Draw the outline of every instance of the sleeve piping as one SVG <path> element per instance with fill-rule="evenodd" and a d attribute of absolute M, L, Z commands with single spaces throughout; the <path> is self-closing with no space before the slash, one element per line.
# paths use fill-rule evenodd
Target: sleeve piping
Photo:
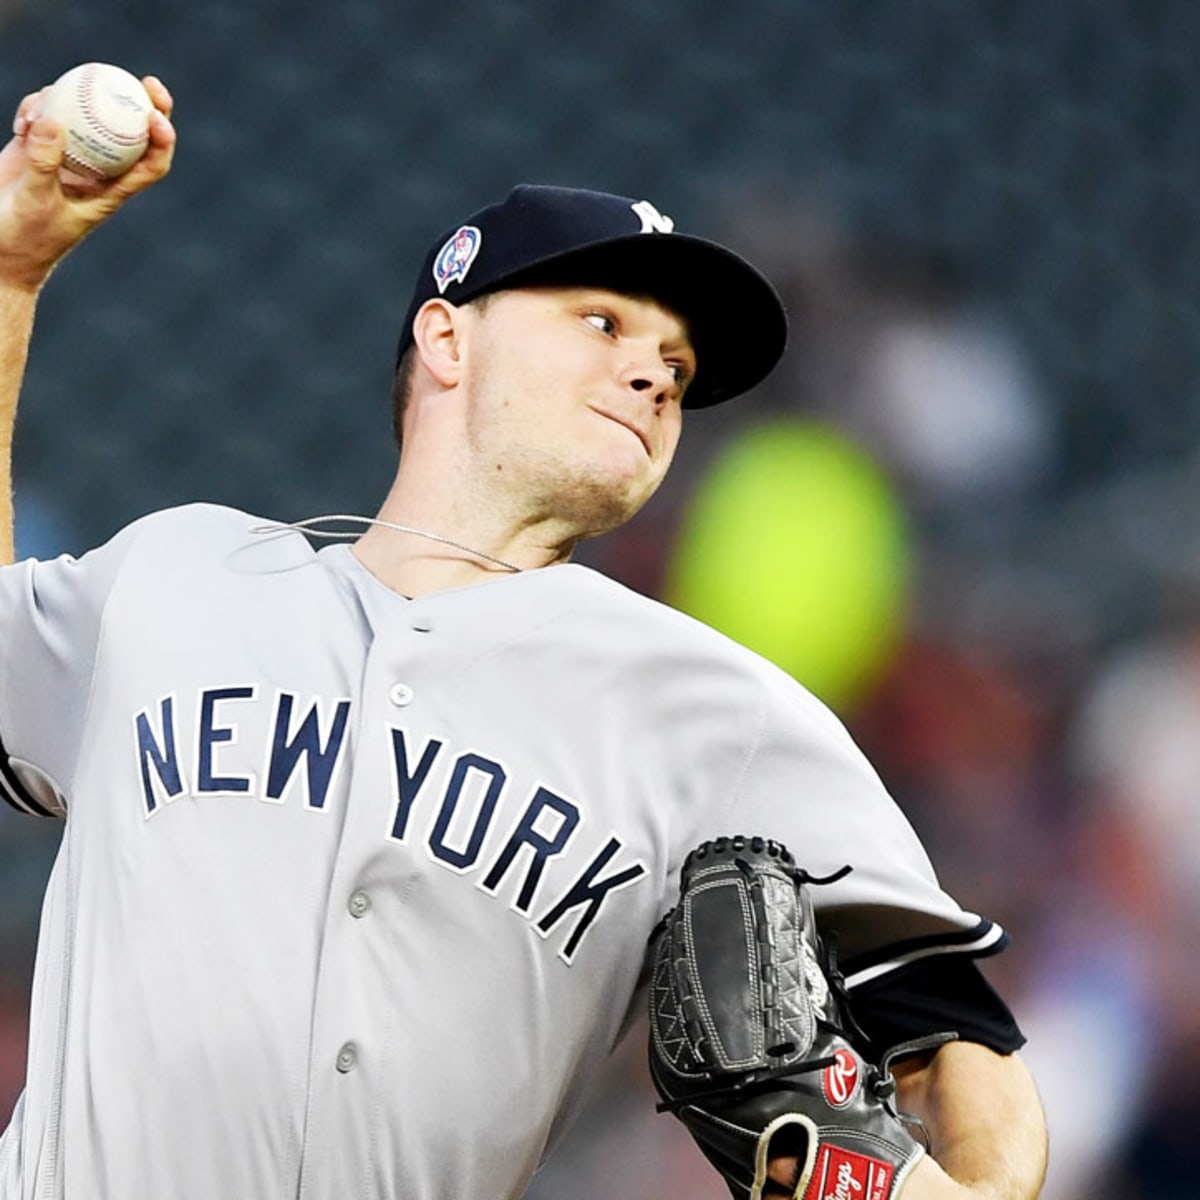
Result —
<path fill-rule="evenodd" d="M 844 970 L 846 986 L 851 989 L 878 978 L 918 960 L 945 954 L 964 954 L 974 958 L 993 955 L 1003 950 L 1010 940 L 1006 931 L 999 925 L 986 919 L 981 919 L 972 928 L 953 934 L 937 935 L 893 944 L 858 958 Z"/>
<path fill-rule="evenodd" d="M 16 810 L 24 813 L 44 817 L 51 818 L 56 815 L 36 799 L 24 785 L 11 764 L 7 750 L 0 738 L 0 797 Z"/>

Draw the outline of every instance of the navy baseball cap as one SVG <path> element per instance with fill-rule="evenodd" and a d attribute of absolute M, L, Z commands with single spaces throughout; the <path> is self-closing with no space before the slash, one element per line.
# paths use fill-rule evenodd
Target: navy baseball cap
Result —
<path fill-rule="evenodd" d="M 687 409 L 709 406 L 743 393 L 766 377 L 779 360 L 787 340 L 786 311 L 773 285 L 755 268 L 730 249 L 704 239 L 674 232 L 673 222 L 648 202 L 594 191 L 537 185 L 520 185 L 500 202 L 482 209 L 439 237 L 425 258 L 403 326 L 397 358 L 410 346 L 413 320 L 424 303 L 438 295 L 457 305 L 491 292 L 526 286 L 584 286 L 652 297 L 687 321 L 697 357 L 697 372 L 683 399 Z"/>

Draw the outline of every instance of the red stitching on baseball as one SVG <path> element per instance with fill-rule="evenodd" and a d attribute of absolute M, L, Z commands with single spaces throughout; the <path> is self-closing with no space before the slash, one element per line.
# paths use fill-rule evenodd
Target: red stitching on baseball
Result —
<path fill-rule="evenodd" d="M 134 146 L 142 144 L 146 138 L 146 134 L 129 135 L 114 129 L 102 121 L 92 108 L 94 97 L 96 64 L 88 64 L 80 76 L 79 93 L 82 114 L 90 127 L 96 132 L 124 146 Z"/>

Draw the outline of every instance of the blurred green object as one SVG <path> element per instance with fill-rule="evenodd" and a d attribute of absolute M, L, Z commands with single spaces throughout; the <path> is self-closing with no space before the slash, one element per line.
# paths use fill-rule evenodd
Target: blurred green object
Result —
<path fill-rule="evenodd" d="M 884 471 L 860 447 L 832 427 L 789 418 L 756 426 L 729 442 L 693 496 L 668 564 L 666 600 L 778 664 L 836 711 L 845 712 L 862 699 L 888 663 L 905 625 L 911 572 L 910 535 L 900 501 Z"/>

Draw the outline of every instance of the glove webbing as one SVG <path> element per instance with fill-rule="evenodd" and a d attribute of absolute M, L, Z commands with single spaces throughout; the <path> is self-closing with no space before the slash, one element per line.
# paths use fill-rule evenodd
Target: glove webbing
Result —
<path fill-rule="evenodd" d="M 755 910 L 755 925 L 760 958 L 760 981 L 762 985 L 762 1004 L 765 1029 L 769 1031 L 770 1043 L 764 1052 L 773 1058 L 795 1052 L 795 1044 L 788 1038 L 779 1015 L 778 1000 L 779 996 L 778 973 L 762 874 L 754 869 L 742 856 L 736 855 L 733 863 L 746 881 L 751 902 Z M 826 876 L 815 876 L 791 862 L 790 858 L 781 863 L 781 869 L 798 885 L 808 884 L 823 885 L 832 883 L 842 878 L 853 869 L 849 864 Z"/>

